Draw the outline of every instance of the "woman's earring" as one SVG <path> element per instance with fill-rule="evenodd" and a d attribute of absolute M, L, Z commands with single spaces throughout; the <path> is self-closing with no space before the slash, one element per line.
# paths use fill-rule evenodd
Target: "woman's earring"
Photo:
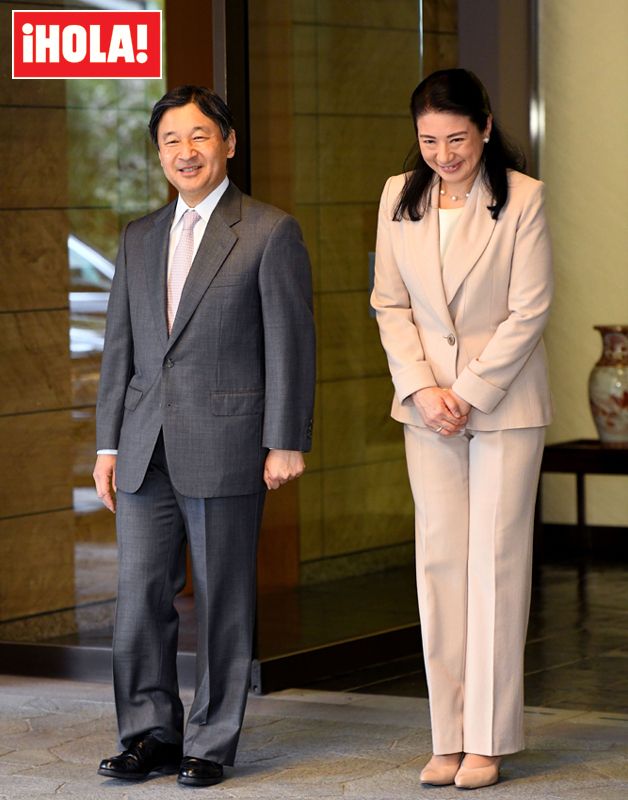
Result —
<path fill-rule="evenodd" d="M 490 143 L 489 142 L 489 137 L 487 136 L 488 137 L 484 137 L 483 142 L 486 144 Z"/>

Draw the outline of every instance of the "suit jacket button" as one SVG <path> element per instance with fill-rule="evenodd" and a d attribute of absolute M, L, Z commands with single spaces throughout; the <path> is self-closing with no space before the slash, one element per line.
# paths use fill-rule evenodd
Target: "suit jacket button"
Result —
<path fill-rule="evenodd" d="M 456 342 L 456 339 L 454 335 L 453 334 L 449 334 L 447 337 L 447 341 L 450 346 L 454 346 Z"/>
<path fill-rule="evenodd" d="M 165 363 L 166 368 L 170 368 L 174 367 L 174 362 L 169 358 L 168 358 Z"/>

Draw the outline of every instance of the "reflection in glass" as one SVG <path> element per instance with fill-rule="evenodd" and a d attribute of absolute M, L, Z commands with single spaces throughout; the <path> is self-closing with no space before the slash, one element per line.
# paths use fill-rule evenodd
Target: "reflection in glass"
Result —
<path fill-rule="evenodd" d="M 69 186 L 74 210 L 70 212 L 70 231 L 68 242 L 71 375 L 74 441 L 73 480 L 73 501 L 75 516 L 75 588 L 76 606 L 100 607 L 102 623 L 109 623 L 116 591 L 116 549 L 113 518 L 102 506 L 96 495 L 92 478 L 95 432 L 95 408 L 109 294 L 115 268 L 114 261 L 120 231 L 128 221 L 167 203 L 167 187 L 160 175 L 157 158 L 147 133 L 147 121 L 153 104 L 165 91 L 163 81 L 119 80 L 68 81 L 66 85 L 70 158 Z"/>

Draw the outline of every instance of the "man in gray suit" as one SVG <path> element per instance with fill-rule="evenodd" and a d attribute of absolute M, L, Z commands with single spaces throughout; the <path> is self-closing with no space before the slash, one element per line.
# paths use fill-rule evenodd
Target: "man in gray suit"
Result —
<path fill-rule="evenodd" d="M 99 775 L 138 780 L 157 770 L 178 770 L 180 783 L 203 786 L 221 781 L 224 766 L 233 764 L 246 701 L 252 652 L 255 596 L 256 548 L 265 492 L 301 475 L 304 468 L 302 452 L 310 449 L 315 371 L 315 349 L 309 260 L 297 222 L 284 212 L 243 195 L 227 177 L 227 163 L 236 150 L 231 112 L 220 98 L 204 87 L 184 86 L 167 93 L 154 107 L 149 125 L 166 178 L 179 191 L 178 200 L 128 225 L 122 235 L 110 299 L 97 410 L 97 458 L 94 474 L 98 495 L 116 516 L 119 551 L 119 583 L 113 647 L 114 685 L 122 754 L 101 761 Z M 190 548 L 198 628 L 196 691 L 185 729 L 176 673 L 178 616 L 172 601 L 185 583 L 186 545 Z"/>

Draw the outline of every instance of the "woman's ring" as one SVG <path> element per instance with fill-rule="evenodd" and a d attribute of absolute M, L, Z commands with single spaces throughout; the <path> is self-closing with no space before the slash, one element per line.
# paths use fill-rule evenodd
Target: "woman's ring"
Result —
<path fill-rule="evenodd" d="M 443 426 L 441 424 L 439 427 L 435 429 L 436 434 L 437 433 L 439 433 L 443 430 Z"/>

